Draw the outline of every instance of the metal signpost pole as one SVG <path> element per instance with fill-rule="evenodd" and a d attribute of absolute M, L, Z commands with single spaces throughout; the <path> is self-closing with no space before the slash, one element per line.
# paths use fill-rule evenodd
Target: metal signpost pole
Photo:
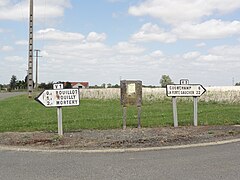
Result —
<path fill-rule="evenodd" d="M 141 106 L 138 106 L 138 128 L 141 128 Z"/>
<path fill-rule="evenodd" d="M 58 122 L 58 134 L 59 136 L 63 136 L 63 132 L 62 119 L 62 107 L 57 107 Z"/>
<path fill-rule="evenodd" d="M 123 130 L 127 129 L 126 128 L 126 119 L 127 111 L 127 107 L 123 107 Z"/>
<path fill-rule="evenodd" d="M 167 85 L 166 90 L 167 95 L 168 97 L 172 97 L 173 108 L 174 126 L 174 127 L 178 127 L 177 112 L 176 97 L 193 97 L 194 103 L 194 126 L 197 126 L 198 122 L 197 117 L 197 97 L 199 97 L 206 92 L 206 89 L 200 84 L 187 84 L 190 82 L 186 79 L 182 79 L 181 81 L 180 79 L 180 84 Z"/>
<path fill-rule="evenodd" d="M 178 123 L 177 110 L 177 98 L 176 97 L 172 97 L 173 111 L 174 125 L 174 127 L 178 127 Z"/>
<path fill-rule="evenodd" d="M 49 90 L 45 90 L 38 95 L 35 99 L 37 101 L 46 107 L 57 107 L 58 125 L 58 132 L 59 136 L 62 136 L 63 134 L 62 115 L 62 107 L 73 106 L 79 106 L 80 102 L 79 91 L 79 89 L 63 89 L 63 84 L 54 84 L 53 87 L 55 89 Z"/>
<path fill-rule="evenodd" d="M 197 116 L 198 112 L 197 101 L 197 97 L 193 97 L 194 103 L 194 126 L 197 126 L 198 124 L 198 114 Z"/>

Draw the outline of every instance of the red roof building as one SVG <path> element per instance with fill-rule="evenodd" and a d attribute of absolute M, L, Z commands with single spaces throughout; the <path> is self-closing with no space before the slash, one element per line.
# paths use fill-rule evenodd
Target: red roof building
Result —
<path fill-rule="evenodd" d="M 71 83 L 72 87 L 72 88 L 76 88 L 81 89 L 89 88 L 89 82 L 68 82 Z M 66 82 L 63 84 L 66 85 Z"/>

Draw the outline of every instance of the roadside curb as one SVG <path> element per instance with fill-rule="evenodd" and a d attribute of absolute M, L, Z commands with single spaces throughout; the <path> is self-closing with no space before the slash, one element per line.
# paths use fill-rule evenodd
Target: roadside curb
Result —
<path fill-rule="evenodd" d="M 19 147 L 13 146 L 15 147 L 9 146 L 0 146 L 0 151 L 10 151 L 29 152 L 34 152 L 53 153 L 115 153 L 134 152 L 153 151 L 162 150 L 181 149 L 187 148 L 202 147 L 209 146 L 222 145 L 232 143 L 240 142 L 240 138 L 238 139 L 227 140 L 214 142 L 204 143 L 193 144 L 185 145 L 168 146 L 160 147 L 156 147 L 136 148 L 128 148 L 108 149 L 103 149 L 89 150 L 85 150 L 67 149 L 69 150 L 61 149 L 63 150 L 55 149 L 45 149 L 29 148 Z"/>

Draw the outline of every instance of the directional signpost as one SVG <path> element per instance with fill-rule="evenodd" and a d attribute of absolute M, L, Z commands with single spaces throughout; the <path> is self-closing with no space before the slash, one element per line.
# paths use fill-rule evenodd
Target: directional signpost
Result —
<path fill-rule="evenodd" d="M 71 106 L 75 106 L 79 105 L 79 90 L 77 89 L 55 89 L 53 90 L 45 90 L 35 99 L 39 102 L 46 107 L 56 107 Z"/>
<path fill-rule="evenodd" d="M 172 97 L 198 97 L 202 95 L 206 90 L 202 85 L 198 84 L 178 84 L 176 85 L 167 85 L 167 96 Z"/>
<path fill-rule="evenodd" d="M 58 133 L 61 137 L 63 135 L 62 120 L 62 107 L 69 106 L 78 106 L 79 104 L 79 90 L 77 89 L 63 89 L 62 90 L 63 86 L 62 84 L 55 84 L 53 85 L 54 89 L 52 90 L 45 90 L 36 97 L 35 100 L 42 104 L 43 106 L 48 107 L 57 107 L 58 121 Z"/>
<path fill-rule="evenodd" d="M 185 79 L 184 80 L 180 80 L 180 83 L 184 83 L 185 84 L 181 84 L 167 85 L 166 90 L 167 96 L 172 97 L 173 107 L 173 113 L 174 123 L 174 127 L 178 127 L 177 112 L 176 97 L 193 97 L 194 103 L 194 126 L 197 126 L 197 97 L 199 97 L 206 92 L 206 90 L 202 85 L 198 84 L 187 84 L 189 81 Z"/>

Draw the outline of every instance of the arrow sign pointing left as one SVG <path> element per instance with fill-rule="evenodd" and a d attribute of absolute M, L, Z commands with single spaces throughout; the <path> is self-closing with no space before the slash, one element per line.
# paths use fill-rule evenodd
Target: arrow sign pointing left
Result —
<path fill-rule="evenodd" d="M 79 90 L 77 89 L 55 89 L 53 90 L 45 90 L 41 93 L 40 93 L 38 97 L 35 98 L 36 102 L 37 101 L 46 107 L 55 107 L 72 106 L 78 106 L 79 104 Z"/>
<path fill-rule="evenodd" d="M 166 89 L 167 95 L 167 96 L 172 97 L 198 97 L 205 93 L 206 91 L 206 90 L 202 85 L 198 84 L 177 84 L 173 85 L 167 85 Z"/>

